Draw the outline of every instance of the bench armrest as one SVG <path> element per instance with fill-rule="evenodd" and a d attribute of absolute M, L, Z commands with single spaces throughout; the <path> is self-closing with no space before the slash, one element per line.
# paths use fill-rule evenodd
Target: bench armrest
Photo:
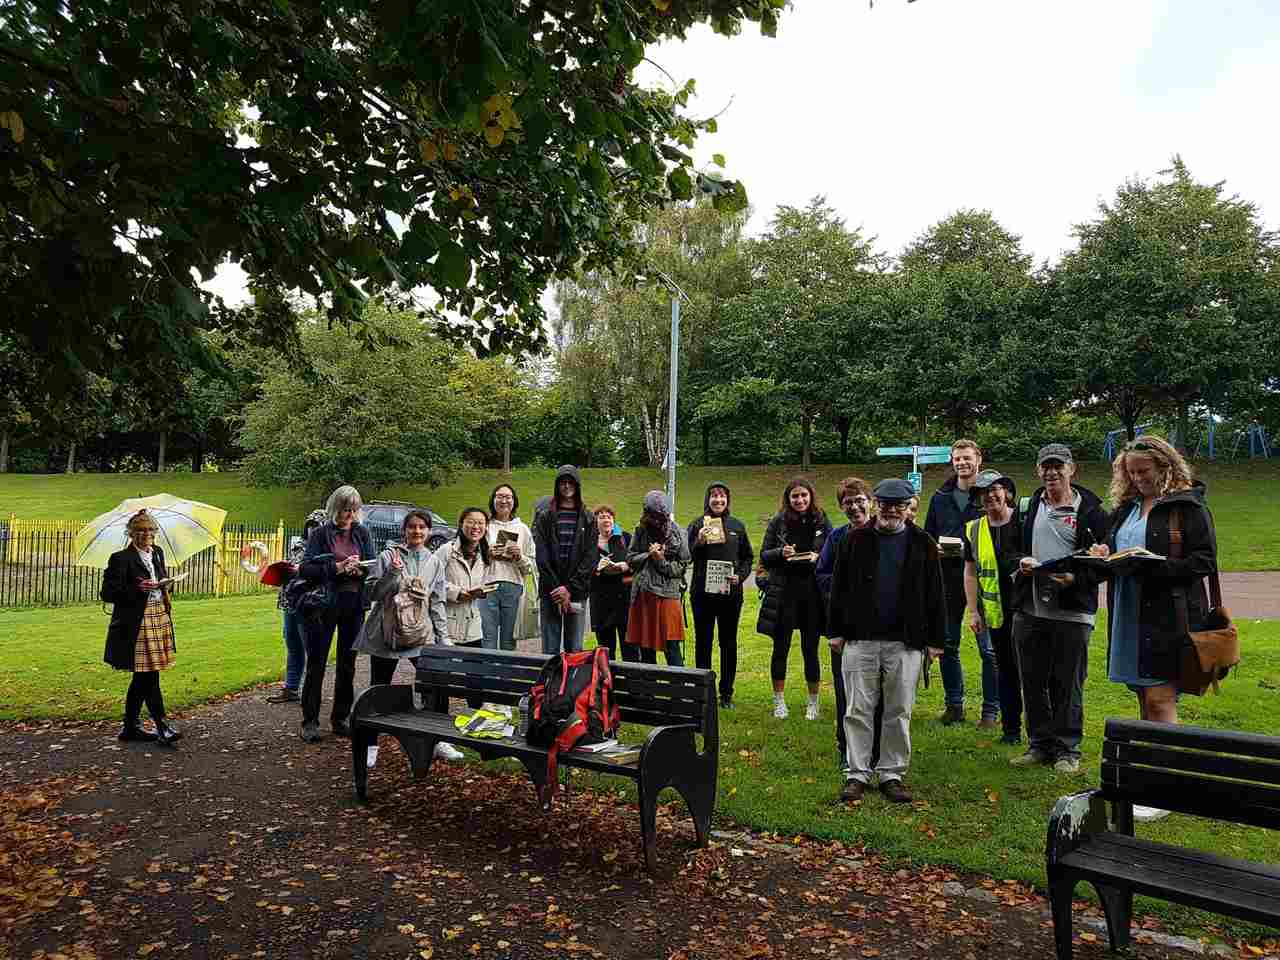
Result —
<path fill-rule="evenodd" d="M 708 749 L 700 753 L 696 747 L 695 735 L 701 729 L 695 724 L 674 724 L 653 728 L 641 748 L 638 766 L 643 777 L 648 778 L 655 775 L 664 780 L 670 776 L 710 767 L 714 782 L 714 770 L 719 758 Z"/>
<path fill-rule="evenodd" d="M 1101 790 L 1095 789 L 1060 798 L 1055 805 L 1049 819 L 1046 846 L 1046 862 L 1051 872 L 1061 858 L 1079 846 L 1090 835 L 1106 832 L 1108 828 L 1106 803 Z"/>
<path fill-rule="evenodd" d="M 413 686 L 403 684 L 372 685 L 362 692 L 355 702 L 351 714 L 353 721 L 363 716 L 414 711 Z"/>

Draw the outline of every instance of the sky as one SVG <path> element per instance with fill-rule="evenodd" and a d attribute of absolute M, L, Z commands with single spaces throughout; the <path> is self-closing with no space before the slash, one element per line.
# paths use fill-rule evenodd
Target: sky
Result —
<path fill-rule="evenodd" d="M 1256 204 L 1267 226 L 1280 227 L 1280 124 L 1276 123 L 1276 92 L 1280 90 L 1280 0 L 875 0 L 794 0 L 774 38 L 763 38 L 752 23 L 736 38 L 719 37 L 706 28 L 649 50 L 649 58 L 679 83 L 696 77 L 695 116 L 717 116 L 718 133 L 700 138 L 694 157 L 706 168 L 715 152 L 726 156 L 725 174 L 745 181 L 754 212 L 749 231 L 759 233 L 778 204 L 801 205 L 821 193 L 848 223 L 877 239 L 877 249 L 894 255 L 931 225 L 960 208 L 987 209 L 1022 241 L 1037 263 L 1055 260 L 1072 245 L 1072 225 L 1092 218 L 1126 178 L 1154 178 L 1178 152 L 1200 182 L 1225 181 L 1226 190 Z M 228 265 L 209 286 L 235 302 L 243 298 L 243 274 Z M 672 83 L 657 67 L 643 63 L 636 79 L 650 85 Z"/>

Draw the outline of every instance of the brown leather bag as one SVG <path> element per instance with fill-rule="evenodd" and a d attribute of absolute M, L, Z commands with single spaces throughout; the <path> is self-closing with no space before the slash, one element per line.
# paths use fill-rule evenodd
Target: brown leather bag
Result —
<path fill-rule="evenodd" d="M 1216 566 L 1208 578 L 1210 605 L 1203 622 L 1193 629 L 1189 622 L 1185 590 L 1175 600 L 1179 618 L 1187 638 L 1180 653 L 1177 685 L 1179 692 L 1202 696 L 1211 686 L 1215 693 L 1220 693 L 1219 683 L 1240 660 L 1239 636 L 1228 609 L 1223 606 L 1219 576 Z M 1170 559 L 1176 559 L 1182 556 L 1182 514 L 1180 508 L 1174 508 L 1170 520 Z"/>

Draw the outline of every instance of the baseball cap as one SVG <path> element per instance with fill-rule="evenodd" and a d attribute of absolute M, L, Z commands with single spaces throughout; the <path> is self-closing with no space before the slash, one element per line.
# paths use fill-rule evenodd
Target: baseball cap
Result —
<path fill-rule="evenodd" d="M 1037 459 L 1037 465 L 1043 465 L 1046 460 L 1057 460 L 1069 465 L 1074 462 L 1070 448 L 1064 444 L 1058 443 L 1050 443 L 1040 448 Z"/>
<path fill-rule="evenodd" d="M 1016 486 L 1013 480 L 999 471 L 992 468 L 979 473 L 975 479 L 971 488 L 971 498 L 982 496 L 985 490 L 995 484 L 1003 486 L 1007 491 L 1010 499 L 1016 498 Z"/>

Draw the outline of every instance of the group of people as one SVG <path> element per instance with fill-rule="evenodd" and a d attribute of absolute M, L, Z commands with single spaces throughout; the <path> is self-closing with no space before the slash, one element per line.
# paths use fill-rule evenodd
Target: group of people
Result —
<path fill-rule="evenodd" d="M 807 692 L 805 719 L 820 718 L 820 638 L 827 637 L 836 705 L 835 740 L 845 799 L 859 800 L 874 778 L 888 801 L 909 802 L 910 724 L 918 680 L 937 658 L 944 690 L 943 724 L 963 722 L 965 689 L 959 649 L 972 636 L 982 661 L 980 729 L 1001 730 L 1003 743 L 1021 744 L 1024 719 L 1029 744 L 1014 766 L 1051 765 L 1064 774 L 1078 771 L 1084 716 L 1083 691 L 1100 584 L 1108 583 L 1108 677 L 1133 689 L 1143 718 L 1176 722 L 1178 660 L 1187 626 L 1209 610 L 1202 579 L 1216 571 L 1216 540 L 1203 489 L 1178 451 L 1160 437 L 1144 436 L 1126 445 L 1112 464 L 1109 514 L 1097 494 L 1077 484 L 1071 450 L 1049 443 L 1037 455 L 1038 489 L 1020 500 L 1012 478 L 983 466 L 982 452 L 971 439 L 951 444 L 951 477 L 932 495 L 923 527 L 916 526 L 917 494 L 908 481 L 843 479 L 835 495 L 848 523 L 833 529 L 809 480 L 792 479 L 765 531 L 757 567 L 746 525 L 731 513 L 731 488 L 721 480 L 707 486 L 701 515 L 683 529 L 661 490 L 646 493 L 635 531 L 622 531 L 612 505 L 586 506 L 577 468 L 559 468 L 551 495 L 538 502 L 531 528 L 519 516 L 519 497 L 510 483 L 496 486 L 487 506 L 463 509 L 455 538 L 430 551 L 431 515 L 415 509 L 404 517 L 400 540 L 377 552 L 355 487 L 341 486 L 309 517 L 291 558 L 303 583 L 323 585 L 323 609 L 307 619 L 283 601 L 286 677 L 272 703 L 300 702 L 302 739 L 318 741 L 321 687 L 336 632 L 337 660 L 330 724 L 336 735 L 348 735 L 356 655 L 368 654 L 373 684 L 389 682 L 400 660 L 416 660 L 426 643 L 468 644 L 513 651 L 526 604 L 538 602 L 543 653 L 579 650 L 588 623 L 611 658 L 684 666 L 685 591 L 693 614 L 696 667 L 711 669 L 713 642 L 720 648 L 720 707 L 733 709 L 743 587 L 754 571 L 762 595 L 756 630 L 772 639 L 773 717 L 787 719 L 786 675 L 793 636 L 798 630 Z M 180 735 L 165 719 L 158 674 L 174 662 L 176 643 L 154 519 L 142 511 L 129 522 L 129 544 L 110 559 L 101 595 L 113 608 L 105 662 L 133 672 L 120 739 L 174 742 Z M 1137 546 L 1167 558 L 1138 565 L 1051 564 L 1082 550 L 1100 556 Z M 538 597 L 525 597 L 525 579 L 537 568 Z M 425 614 L 405 622 L 399 610 L 416 604 Z M 153 718 L 154 734 L 138 721 L 144 702 Z M 436 747 L 445 760 L 461 757 L 454 747 Z"/>

